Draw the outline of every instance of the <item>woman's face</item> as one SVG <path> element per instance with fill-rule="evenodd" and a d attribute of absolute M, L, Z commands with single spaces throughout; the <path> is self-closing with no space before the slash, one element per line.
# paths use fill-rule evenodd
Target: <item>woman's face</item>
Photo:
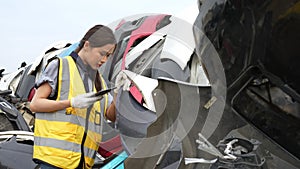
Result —
<path fill-rule="evenodd" d="M 100 66 L 106 62 L 109 56 L 113 53 L 115 46 L 114 44 L 107 44 L 101 47 L 92 47 L 88 46 L 88 47 L 85 54 L 86 55 L 85 59 L 85 63 L 89 65 L 92 69 L 97 70 Z"/>

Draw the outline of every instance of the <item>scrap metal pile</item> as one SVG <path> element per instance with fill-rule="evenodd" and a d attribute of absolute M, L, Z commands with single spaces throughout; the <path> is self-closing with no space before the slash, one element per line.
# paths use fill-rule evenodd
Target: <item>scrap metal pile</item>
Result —
<path fill-rule="evenodd" d="M 162 14 L 140 16 L 133 19 L 124 18 L 113 30 L 118 41 L 117 48 L 114 54 L 99 70 L 107 82 L 113 86 L 116 77 L 121 70 L 131 81 L 129 91 L 118 91 L 116 104 L 117 122 L 103 121 L 103 139 L 98 152 L 94 168 L 163 168 L 167 169 L 180 168 L 194 169 L 198 168 L 263 169 L 300 168 L 300 79 L 299 58 L 300 0 L 282 1 L 278 0 L 262 1 L 236 0 L 198 0 L 199 13 L 192 24 L 174 16 Z M 35 92 L 34 84 L 49 61 L 57 57 L 66 57 L 79 43 L 70 41 L 60 41 L 47 47 L 34 63 L 26 65 L 11 73 L 1 70 L 0 90 L 0 168 L 35 168 L 39 166 L 32 161 L 32 154 L 34 123 L 34 112 L 30 111 L 28 105 Z"/>

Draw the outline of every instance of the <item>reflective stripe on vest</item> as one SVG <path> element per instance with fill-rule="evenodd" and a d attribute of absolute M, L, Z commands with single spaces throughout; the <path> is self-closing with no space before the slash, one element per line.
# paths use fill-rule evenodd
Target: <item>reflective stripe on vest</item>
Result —
<path fill-rule="evenodd" d="M 51 113 L 36 113 L 34 137 L 35 135 L 34 146 L 34 153 L 33 158 L 38 159 L 58 167 L 65 168 L 76 168 L 80 162 L 81 152 L 81 145 L 85 129 L 86 115 L 89 114 L 89 119 L 87 135 L 84 145 L 85 164 L 90 167 L 93 165 L 95 156 L 101 137 L 102 127 L 101 123 L 102 119 L 102 112 L 106 112 L 108 101 L 108 95 L 106 94 L 100 102 L 96 102 L 89 113 L 86 113 L 87 109 L 79 109 L 70 107 L 66 109 Z M 74 61 L 71 56 L 60 59 L 59 66 L 58 87 L 57 85 L 58 91 L 57 100 L 69 100 L 77 95 L 85 93 L 84 85 Z M 101 76 L 102 89 L 106 89 L 106 85 L 104 80 Z"/>

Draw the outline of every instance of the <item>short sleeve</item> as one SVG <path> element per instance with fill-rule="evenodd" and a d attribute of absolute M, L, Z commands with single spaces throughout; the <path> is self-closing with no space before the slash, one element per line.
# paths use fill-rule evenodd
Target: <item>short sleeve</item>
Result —
<path fill-rule="evenodd" d="M 52 60 L 47 66 L 43 72 L 40 78 L 36 83 L 36 88 L 37 88 L 43 84 L 43 83 L 47 83 L 51 86 L 52 90 L 50 96 L 51 97 L 53 97 L 55 94 L 57 88 L 57 84 L 58 66 L 58 59 L 54 59 L 56 60 Z"/>

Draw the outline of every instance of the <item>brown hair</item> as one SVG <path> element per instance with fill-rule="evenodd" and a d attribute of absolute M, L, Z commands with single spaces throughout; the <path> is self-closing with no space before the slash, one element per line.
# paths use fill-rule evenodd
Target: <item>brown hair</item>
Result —
<path fill-rule="evenodd" d="M 112 30 L 108 27 L 103 25 L 95 25 L 95 26 L 89 29 L 81 40 L 79 44 L 79 45 L 75 51 L 77 53 L 81 50 L 85 42 L 85 41 L 89 41 L 91 47 L 99 47 L 103 46 L 107 44 L 116 44 L 116 40 Z"/>

